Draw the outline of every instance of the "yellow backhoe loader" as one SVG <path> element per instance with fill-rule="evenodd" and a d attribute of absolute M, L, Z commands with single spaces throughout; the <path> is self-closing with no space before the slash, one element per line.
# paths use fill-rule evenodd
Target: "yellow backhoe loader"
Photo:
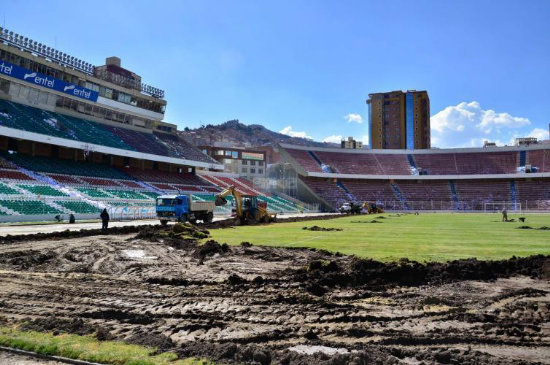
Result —
<path fill-rule="evenodd" d="M 272 222 L 276 221 L 276 214 L 270 213 L 267 212 L 267 203 L 259 202 L 256 195 L 241 195 L 234 186 L 230 186 L 221 193 L 216 196 L 215 206 L 221 206 L 227 204 L 227 196 L 232 195 L 234 199 L 236 217 L 240 222 L 242 224 L 252 224 L 260 222 Z"/>
<path fill-rule="evenodd" d="M 380 207 L 374 202 L 365 202 L 363 205 L 363 209 L 365 209 L 366 210 L 368 214 L 375 214 L 384 213 L 384 210 Z"/>

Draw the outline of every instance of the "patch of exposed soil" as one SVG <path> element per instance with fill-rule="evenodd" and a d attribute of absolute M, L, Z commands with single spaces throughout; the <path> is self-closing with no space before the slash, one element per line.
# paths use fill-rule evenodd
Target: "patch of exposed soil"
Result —
<path fill-rule="evenodd" d="M 0 319 L 7 323 L 17 323 L 32 330 L 92 334 L 101 339 L 115 339 L 175 351 L 182 356 L 199 356 L 229 364 L 479 364 L 550 363 L 550 257 L 541 256 L 495 261 L 464 260 L 424 264 L 404 259 L 398 262 L 385 263 L 312 249 L 263 247 L 244 242 L 239 246 L 227 246 L 210 240 L 203 245 L 197 244 L 200 234 L 208 234 L 205 227 L 184 225 L 177 228 L 147 227 L 138 232 L 25 240 L 20 239 L 0 244 Z"/>
<path fill-rule="evenodd" d="M 302 228 L 303 230 L 316 231 L 341 231 L 344 230 L 340 228 L 336 228 L 330 227 L 331 228 L 316 226 L 318 225 L 313 225 L 315 226 L 308 227 L 306 226 Z"/>

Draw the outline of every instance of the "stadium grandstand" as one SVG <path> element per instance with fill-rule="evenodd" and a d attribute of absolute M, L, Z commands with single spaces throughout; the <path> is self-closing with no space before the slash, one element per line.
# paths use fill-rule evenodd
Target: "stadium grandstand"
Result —
<path fill-rule="evenodd" d="M 296 211 L 301 208 L 296 202 L 266 193 L 245 180 L 230 174 L 206 175 L 224 167 L 219 163 L 178 136 L 176 125 L 162 121 L 167 103 L 162 90 L 143 83 L 140 76 L 122 67 L 120 59 L 113 57 L 107 58 L 105 66 L 96 66 L 0 27 L 0 221 L 52 220 L 55 215 L 75 214 L 77 218 L 96 218 L 103 208 L 108 208 L 114 218 L 154 218 L 154 200 L 157 195 L 168 193 L 191 193 L 195 200 L 209 200 L 229 184 L 235 184 L 242 192 L 258 195 L 260 199 L 268 202 L 268 209 L 278 211 Z M 230 213 L 230 207 L 220 207 L 218 213 Z"/>
<path fill-rule="evenodd" d="M 334 210 L 345 202 L 374 202 L 388 210 L 477 210 L 492 211 L 504 208 L 511 210 L 546 210 L 550 208 L 550 146 L 546 144 L 522 146 L 461 149 L 401 150 L 350 150 L 297 146 L 281 144 L 281 157 L 295 168 L 299 176 L 301 189 L 298 197 L 307 200 L 317 199 L 329 210 Z"/>

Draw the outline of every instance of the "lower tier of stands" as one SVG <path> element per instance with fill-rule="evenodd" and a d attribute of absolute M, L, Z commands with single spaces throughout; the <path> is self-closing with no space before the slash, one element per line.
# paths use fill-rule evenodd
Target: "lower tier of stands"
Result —
<path fill-rule="evenodd" d="M 292 201 L 265 193 L 248 181 L 243 179 L 227 177 L 213 177 L 192 174 L 130 168 L 118 169 L 108 165 L 41 157 L 31 157 L 23 154 L 2 152 L 0 156 L 1 165 L 0 172 L 0 216 L 45 216 L 74 214 L 90 216 L 97 216 L 102 209 L 106 208 L 117 216 L 126 217 L 154 217 L 155 198 L 162 194 L 191 193 L 193 199 L 201 201 L 214 201 L 217 194 L 229 185 L 235 185 L 244 194 L 257 195 L 259 200 L 266 202 L 269 210 L 279 212 L 295 212 L 303 209 Z M 222 214 L 231 214 L 231 204 L 223 207 L 217 207 L 216 212 Z"/>
<path fill-rule="evenodd" d="M 416 181 L 406 180 L 395 181 L 381 180 L 364 180 L 354 179 L 340 180 L 305 177 L 301 180 L 320 198 L 325 201 L 329 209 L 336 209 L 346 202 L 376 202 L 387 209 L 406 210 L 489 210 L 501 209 L 505 206 L 509 209 L 522 209 L 545 210 L 550 208 L 550 179 L 534 179 L 530 180 L 518 179 L 484 180 L 420 180 Z"/>

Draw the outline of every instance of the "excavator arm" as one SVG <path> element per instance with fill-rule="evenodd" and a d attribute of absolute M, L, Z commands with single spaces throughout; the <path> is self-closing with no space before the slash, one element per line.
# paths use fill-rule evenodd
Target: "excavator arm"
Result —
<path fill-rule="evenodd" d="M 232 195 L 234 199 L 235 203 L 235 206 L 237 217 L 242 217 L 242 197 L 240 193 L 236 190 L 235 186 L 231 186 L 227 188 L 222 192 L 216 196 L 215 206 L 221 206 L 227 204 L 227 200 L 224 198 L 230 195 Z"/>

